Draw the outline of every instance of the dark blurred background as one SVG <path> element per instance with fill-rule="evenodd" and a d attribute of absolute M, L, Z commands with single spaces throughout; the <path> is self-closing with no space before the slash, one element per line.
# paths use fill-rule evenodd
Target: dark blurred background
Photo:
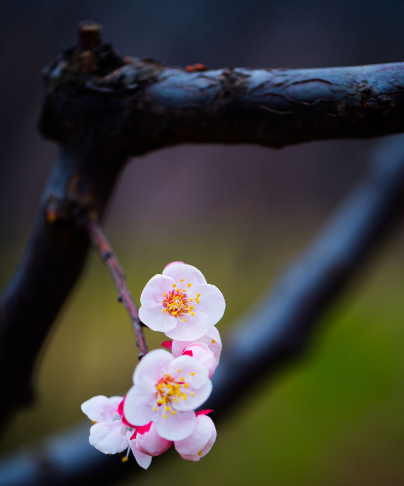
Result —
<path fill-rule="evenodd" d="M 119 51 L 139 57 L 153 57 L 167 64 L 182 66 L 199 62 L 214 68 L 223 66 L 308 68 L 402 61 L 404 52 L 403 1 L 295 1 L 231 0 L 213 1 L 158 0 L 138 1 L 47 0 L 1 1 L 0 25 L 0 111 L 0 287 L 4 286 L 14 270 L 30 231 L 39 197 L 57 153 L 56 146 L 42 139 L 36 128 L 43 92 L 40 70 L 75 41 L 76 23 L 89 18 L 104 25 L 104 40 L 112 42 Z M 198 464 L 188 463 L 173 454 L 168 462 L 157 458 L 149 469 L 124 484 L 153 485 L 171 477 L 177 485 L 272 484 L 279 486 L 371 485 L 397 486 L 403 484 L 404 407 L 404 340 L 403 257 L 404 225 L 383 245 L 325 317 L 324 327 L 313 345 L 309 358 L 285 370 L 274 384 L 262 380 L 261 386 L 235 406 L 228 420 L 218 425 L 218 439 L 211 453 Z M 161 150 L 130 162 L 124 170 L 104 226 L 125 268 L 130 286 L 137 300 L 147 280 L 172 260 L 182 260 L 197 266 L 225 295 L 228 310 L 218 327 L 225 341 L 234 321 L 254 303 L 288 263 L 298 255 L 363 172 L 375 141 L 314 142 L 277 151 L 250 146 L 185 146 Z M 138 358 L 129 320 L 116 301 L 115 290 L 99 259 L 92 257 L 85 275 L 68 302 L 44 353 L 38 380 L 38 398 L 33 408 L 19 413 L 0 444 L 2 454 L 84 419 L 79 404 L 96 394 L 116 395 L 122 393 L 131 385 L 131 374 Z M 147 332 L 151 347 L 157 347 L 165 336 Z M 121 467 L 137 468 L 134 461 Z M 180 208 L 181 218 L 171 209 Z"/>

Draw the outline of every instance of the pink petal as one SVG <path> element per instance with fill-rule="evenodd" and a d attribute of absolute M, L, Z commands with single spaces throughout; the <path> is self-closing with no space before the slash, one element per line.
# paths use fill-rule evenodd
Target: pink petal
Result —
<path fill-rule="evenodd" d="M 124 414 L 126 418 L 131 424 L 135 424 L 135 426 L 140 426 L 148 424 L 152 420 L 153 412 L 153 408 L 156 403 L 156 398 L 151 394 L 143 392 L 139 386 L 134 386 L 128 391 L 124 404 Z"/>
<path fill-rule="evenodd" d="M 202 273 L 196 268 L 190 265 L 182 263 L 173 263 L 167 266 L 163 271 L 163 275 L 171 277 L 176 283 L 178 285 L 183 285 L 185 286 L 180 288 L 188 289 L 187 284 L 191 282 L 191 288 L 195 285 L 202 284 L 206 284 L 206 280 Z M 183 278 L 184 282 L 180 282 Z"/>
<path fill-rule="evenodd" d="M 139 432 L 136 438 L 136 445 L 138 449 L 142 452 L 151 456 L 156 456 L 160 455 L 171 447 L 172 441 L 162 438 L 157 432 L 155 425 L 151 423 L 148 431 L 146 431 L 142 434 Z"/>
<path fill-rule="evenodd" d="M 165 268 L 165 269 L 174 264 L 181 264 L 185 265 L 185 263 L 180 261 L 176 261 L 172 262 L 166 265 Z"/>
<path fill-rule="evenodd" d="M 211 317 L 207 314 L 197 311 L 194 316 L 187 314 L 183 316 L 175 318 L 176 320 L 176 327 L 169 331 L 164 331 L 167 337 L 175 340 L 186 341 L 194 341 L 200 338 L 207 333 L 212 323 Z M 185 317 L 186 322 L 182 321 Z"/>
<path fill-rule="evenodd" d="M 170 341 L 165 341 L 161 343 L 161 346 L 171 350 L 172 348 L 172 343 L 174 342 Z"/>
<path fill-rule="evenodd" d="M 139 466 L 146 470 L 150 466 L 152 459 L 151 455 L 147 455 L 137 449 L 135 440 L 130 440 L 129 443 L 130 446 L 133 454 Z"/>
<path fill-rule="evenodd" d="M 183 355 L 188 355 L 192 356 L 199 361 L 199 363 L 208 371 L 209 379 L 213 374 L 217 365 L 216 359 L 213 353 L 209 348 L 207 344 L 200 342 L 195 342 L 190 345 L 183 351 Z"/>
<path fill-rule="evenodd" d="M 174 359 L 173 359 L 168 368 L 168 374 L 178 381 L 186 381 L 192 389 L 200 387 L 209 381 L 208 372 L 198 360 L 193 357 L 183 355 Z"/>
<path fill-rule="evenodd" d="M 207 409 L 199 411 L 196 414 L 196 416 L 202 415 L 206 415 L 214 411 L 213 409 Z"/>
<path fill-rule="evenodd" d="M 118 413 L 118 407 L 119 401 L 121 401 L 123 397 L 114 397 L 108 398 L 104 396 L 96 396 L 84 402 L 81 406 L 82 411 L 87 415 L 90 420 L 97 422 L 101 422 L 112 421 Z"/>
<path fill-rule="evenodd" d="M 143 290 L 141 295 L 140 300 L 141 305 L 144 305 L 146 301 L 151 301 L 161 303 L 164 298 L 163 294 L 168 292 L 168 291 L 172 290 L 174 282 L 172 278 L 159 274 L 151 278 Z"/>
<path fill-rule="evenodd" d="M 126 426 L 119 420 L 108 422 L 100 422 L 93 425 L 90 429 L 90 435 L 89 440 L 90 444 L 100 451 L 106 454 L 113 454 L 124 451 L 128 445 L 126 437 Z"/>
<path fill-rule="evenodd" d="M 177 402 L 173 403 L 173 408 L 178 411 L 189 411 L 194 410 L 200 407 L 207 399 L 210 395 L 212 390 L 212 383 L 209 379 L 206 384 L 196 389 L 189 388 L 182 391 L 186 394 L 186 401 L 182 395 Z"/>
<path fill-rule="evenodd" d="M 133 377 L 133 381 L 136 386 L 145 383 L 147 383 L 154 386 L 164 374 L 166 374 L 170 364 L 174 359 L 171 353 L 165 350 L 159 349 L 151 351 L 144 356 L 136 368 Z M 150 389 L 151 393 L 152 389 Z"/>
<path fill-rule="evenodd" d="M 184 459 L 192 461 L 198 461 L 208 453 L 212 447 L 216 439 L 217 433 L 213 421 L 207 415 L 199 415 L 196 420 L 196 425 L 193 431 L 189 436 L 182 440 L 174 442 L 175 448 Z"/>
<path fill-rule="evenodd" d="M 170 441 L 183 439 L 191 433 L 196 423 L 196 417 L 194 411 L 177 412 L 173 415 L 171 409 L 169 412 L 165 412 L 163 405 L 154 416 L 153 420 L 157 433 L 162 437 Z"/>
<path fill-rule="evenodd" d="M 207 284 L 205 285 L 198 285 L 193 288 L 193 292 L 200 294 L 199 300 L 199 304 L 196 304 L 195 309 L 206 314 L 210 317 L 211 321 L 211 325 L 215 325 L 223 316 L 226 307 L 225 300 L 222 293 L 216 286 Z"/>
<path fill-rule="evenodd" d="M 159 332 L 168 332 L 175 328 L 177 324 L 176 318 L 172 316 L 167 312 L 163 312 L 163 306 L 161 302 L 155 302 L 150 300 L 145 302 L 139 309 L 139 317 L 142 322 L 148 327 L 153 330 Z"/>

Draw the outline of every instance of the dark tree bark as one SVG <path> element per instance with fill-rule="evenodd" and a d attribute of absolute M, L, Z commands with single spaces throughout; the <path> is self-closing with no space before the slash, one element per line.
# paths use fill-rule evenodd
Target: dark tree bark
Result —
<path fill-rule="evenodd" d="M 404 131 L 404 64 L 306 70 L 279 70 L 222 69 L 210 71 L 199 65 L 185 69 L 166 67 L 155 61 L 121 57 L 110 45 L 101 43 L 99 26 L 87 23 L 80 26 L 78 46 L 65 51 L 44 73 L 47 91 L 40 122 L 41 133 L 59 143 L 60 153 L 41 202 L 33 232 L 18 270 L 0 299 L 0 387 L 8 390 L 10 399 L 0 405 L 0 420 L 5 422 L 13 409 L 30 402 L 32 395 L 32 375 L 35 362 L 55 318 L 81 273 L 87 254 L 90 239 L 82 224 L 83 215 L 90 216 L 93 221 L 100 221 L 117 177 L 127 158 L 159 148 L 182 143 L 251 143 L 274 147 L 312 140 L 354 137 L 369 137 Z"/>

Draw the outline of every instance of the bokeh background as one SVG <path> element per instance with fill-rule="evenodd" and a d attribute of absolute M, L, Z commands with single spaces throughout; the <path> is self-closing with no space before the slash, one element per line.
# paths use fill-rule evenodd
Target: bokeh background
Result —
<path fill-rule="evenodd" d="M 213 68 L 225 66 L 268 67 L 320 67 L 401 61 L 404 53 L 403 1 L 334 1 L 215 0 L 193 1 L 177 0 L 119 1 L 71 0 L 2 0 L 0 22 L 0 110 L 0 288 L 4 286 L 15 268 L 32 225 L 36 206 L 58 149 L 40 137 L 36 129 L 43 93 L 40 69 L 53 60 L 60 51 L 74 43 L 76 23 L 88 18 L 104 25 L 104 40 L 112 42 L 122 53 L 155 58 L 167 64 L 184 65 L 200 62 Z M 326 316 L 308 356 L 281 372 L 276 381 L 266 382 L 265 375 L 254 392 L 245 397 L 240 383 L 240 402 L 218 426 L 218 439 L 211 453 L 198 464 L 188 463 L 175 455 L 155 459 L 150 469 L 126 480 L 124 486 L 153 486 L 169 479 L 180 485 L 236 485 L 319 486 L 402 485 L 404 472 L 404 341 L 403 256 L 404 222 L 378 250 Z M 228 310 L 219 325 L 225 343 L 237 318 L 248 311 L 285 268 L 302 251 L 363 172 L 375 141 L 337 141 L 306 144 L 277 151 L 249 146 L 184 146 L 162 150 L 131 161 L 121 176 L 104 228 L 120 257 L 136 300 L 147 280 L 172 260 L 182 260 L 197 266 L 225 295 Z M 48 342 L 38 374 L 38 399 L 32 408 L 18 414 L 0 443 L 1 454 L 84 420 L 79 404 L 95 394 L 117 395 L 128 389 L 138 354 L 129 321 L 117 302 L 114 287 L 100 261 L 93 256 L 79 285 L 72 294 Z M 164 336 L 147 331 L 150 348 L 158 347 Z M 122 467 L 137 468 L 134 460 Z"/>

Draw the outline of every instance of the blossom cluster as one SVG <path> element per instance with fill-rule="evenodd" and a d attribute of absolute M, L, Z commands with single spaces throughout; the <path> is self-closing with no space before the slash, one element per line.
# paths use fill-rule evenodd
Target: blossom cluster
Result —
<path fill-rule="evenodd" d="M 127 450 L 127 455 L 121 460 L 126 461 L 131 450 L 138 464 L 147 470 L 153 457 L 160 455 L 173 445 L 182 458 L 192 461 L 198 461 L 210 451 L 216 439 L 216 427 L 208 415 L 212 410 L 196 411 L 208 398 L 212 390 L 211 378 L 219 363 L 222 346 L 219 332 L 215 326 L 224 314 L 225 300 L 218 288 L 207 283 L 202 273 L 194 267 L 181 262 L 174 262 L 166 266 L 163 273 L 155 276 L 147 283 L 141 295 L 139 314 L 141 321 L 152 330 L 162 332 L 174 340 L 162 342 L 162 346 L 172 351 L 160 349 L 147 353 L 136 367 L 133 376 L 133 385 L 124 397 L 95 396 L 81 405 L 82 411 L 93 421 L 88 442 L 103 453 L 114 454 Z"/>

